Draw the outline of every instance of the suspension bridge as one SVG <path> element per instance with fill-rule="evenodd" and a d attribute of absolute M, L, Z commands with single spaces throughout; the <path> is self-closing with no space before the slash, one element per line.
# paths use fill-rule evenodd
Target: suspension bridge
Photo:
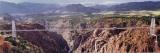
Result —
<path fill-rule="evenodd" d="M 45 29 L 34 29 L 24 30 L 20 30 L 16 29 L 16 23 L 13 19 L 11 25 L 12 25 L 12 29 L 10 30 L 0 30 L 0 32 L 12 32 L 12 37 L 15 37 L 16 39 L 17 35 L 16 33 L 19 32 L 27 32 L 40 31 L 49 31 L 62 30 L 70 29 L 71 30 L 93 30 L 97 29 L 108 30 L 123 29 L 149 29 L 150 31 L 150 35 L 156 37 L 155 41 L 156 45 L 155 43 L 155 48 L 159 47 L 158 46 L 158 43 L 157 38 L 158 38 L 156 34 L 156 29 L 160 29 L 160 27 L 156 27 L 156 20 L 157 19 L 153 18 L 152 17 L 150 27 L 117 27 L 103 28 L 91 28 L 81 29 L 77 28 L 77 29 L 68 28 L 64 28 L 54 27 L 54 29 L 50 29 L 49 24 L 47 21 L 48 20 L 45 20 L 45 24 L 44 25 Z M 97 52 L 97 48 L 96 50 L 97 46 L 98 45 L 96 45 L 98 41 L 96 42 L 95 43 L 95 52 Z"/>
<path fill-rule="evenodd" d="M 16 23 L 13 19 L 11 25 L 12 25 L 12 29 L 10 30 L 0 30 L 0 32 L 12 32 L 12 36 L 15 37 L 16 37 L 16 32 L 23 32 L 36 31 L 49 31 L 62 30 L 70 29 L 71 30 L 93 30 L 97 29 L 108 30 L 121 29 L 150 29 L 150 35 L 155 36 L 156 36 L 155 31 L 156 29 L 160 29 L 160 27 L 156 27 L 156 23 L 154 22 L 156 22 L 155 18 L 152 18 L 151 21 L 150 27 L 117 27 L 103 28 L 90 28 L 82 29 L 76 28 L 78 29 L 66 28 L 54 27 L 54 29 L 50 29 L 49 25 L 47 20 L 46 19 L 44 25 L 45 29 L 32 29 L 20 30 L 16 29 Z"/>

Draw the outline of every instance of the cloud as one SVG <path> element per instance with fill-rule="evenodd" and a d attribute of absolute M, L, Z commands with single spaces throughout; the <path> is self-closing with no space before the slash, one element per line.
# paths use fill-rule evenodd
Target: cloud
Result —
<path fill-rule="evenodd" d="M 96 4 L 105 4 L 110 3 L 108 4 L 113 3 L 118 3 L 131 2 L 135 2 L 148 1 L 160 1 L 158 0 L 0 0 L 1 1 L 5 1 L 17 3 L 22 2 L 29 2 L 42 3 L 55 3 L 64 4 L 77 3 L 84 3 L 87 4 L 85 3 Z"/>
<path fill-rule="evenodd" d="M 23 2 L 23 0 L 0 0 L 1 1 L 13 2 L 16 3 Z"/>

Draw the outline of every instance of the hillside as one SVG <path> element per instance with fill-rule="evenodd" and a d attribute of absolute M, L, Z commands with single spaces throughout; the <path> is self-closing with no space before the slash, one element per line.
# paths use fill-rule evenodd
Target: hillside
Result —
<path fill-rule="evenodd" d="M 159 5 L 160 7 L 160 1 L 146 1 L 142 2 L 132 2 L 119 4 L 111 5 L 99 5 L 91 6 L 96 9 L 101 9 L 101 11 L 135 11 L 148 10 L 159 10 L 160 9 Z"/>
<path fill-rule="evenodd" d="M 64 12 L 62 11 L 73 12 L 85 13 L 89 13 L 98 12 L 101 10 L 89 7 L 85 7 L 84 5 L 80 4 L 70 4 L 66 6 L 61 8 L 59 11 Z"/>
<path fill-rule="evenodd" d="M 0 1 L 0 7 L 1 5 L 0 9 L 0 13 L 25 13 L 23 14 L 32 13 L 40 13 L 48 11 L 53 11 L 57 9 L 58 7 L 59 9 L 59 6 L 55 4 L 47 4 L 33 3 L 28 3 L 26 2 L 17 4 L 13 3 Z M 37 11 L 37 9 L 38 9 L 38 10 Z"/>
<path fill-rule="evenodd" d="M 56 4 L 47 4 L 35 3 L 31 3 L 27 2 L 15 4 L 16 3 L 4 2 L 0 1 L 0 13 L 15 13 L 20 14 L 18 13 L 27 14 L 36 14 L 47 13 L 45 14 L 49 13 L 47 14 L 52 13 L 63 14 L 64 12 L 71 13 L 95 13 L 103 11 L 131 11 L 136 10 L 134 11 L 149 10 L 158 10 L 160 9 L 159 5 L 160 7 L 159 1 L 153 1 L 137 2 L 132 2 L 119 4 L 111 5 L 99 5 L 91 6 L 87 7 L 82 4 L 70 4 L 63 6 Z"/>
<path fill-rule="evenodd" d="M 16 41 L 12 39 L 14 38 L 12 37 L 3 37 L 6 35 L 1 35 L 0 38 L 0 53 L 15 53 L 13 52 L 20 53 L 43 53 L 45 52 L 41 49 L 43 48 L 38 47 L 35 45 L 31 44 L 31 43 L 20 38 L 16 39 Z"/>
<path fill-rule="evenodd" d="M 122 11 L 129 11 L 136 10 L 134 11 L 147 10 L 159 10 L 160 8 L 160 2 L 157 2 L 147 1 L 145 2 L 133 2 L 121 4 L 112 6 L 107 9 L 109 10 Z"/>
<path fill-rule="evenodd" d="M 38 47 L 43 48 L 41 49 L 45 52 L 43 53 L 67 53 L 69 49 L 67 42 L 64 40 L 62 36 L 54 32 L 44 31 L 32 31 L 28 32 L 17 32 L 17 35 L 28 42 L 29 42 L 34 45 Z M 23 30 L 36 29 L 44 29 L 44 27 L 38 24 L 20 24 L 22 25 L 17 25 L 17 29 Z M 1 28 L 3 30 L 7 30 L 8 28 L 8 30 L 12 28 L 10 26 L 12 25 L 1 25 L 0 29 Z M 9 33 L 11 32 L 7 32 L 5 33 Z"/>

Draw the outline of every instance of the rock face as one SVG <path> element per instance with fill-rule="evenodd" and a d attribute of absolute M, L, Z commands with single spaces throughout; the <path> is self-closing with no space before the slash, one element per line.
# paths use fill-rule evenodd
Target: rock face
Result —
<path fill-rule="evenodd" d="M 126 29 L 103 29 L 97 28 L 97 29 L 89 31 L 82 31 L 86 33 L 82 33 L 78 31 L 77 31 L 73 38 L 74 42 L 73 52 L 76 53 L 97 53 L 95 52 L 100 53 L 126 53 L 130 52 L 128 53 L 137 52 L 159 52 L 160 50 L 159 42 L 160 42 L 159 38 L 157 39 L 158 41 L 158 43 L 155 42 L 156 38 L 155 40 L 156 37 L 150 35 L 149 30 L 150 32 L 149 28 L 139 28 L 133 29 L 135 28 L 128 29 L 130 28 Z M 145 21 L 137 20 L 133 20 L 127 21 L 123 20 L 123 21 L 120 19 L 115 19 L 114 21 L 110 21 L 113 19 L 102 19 L 106 21 L 102 21 L 102 20 L 99 22 L 98 20 L 96 24 L 95 25 L 94 23 L 95 27 L 99 27 L 101 24 L 99 23 L 102 22 L 104 22 L 103 26 L 106 27 L 111 27 L 115 26 L 120 27 L 127 27 L 131 26 L 134 27 L 132 26 L 139 27 L 149 27 L 149 26 Z M 157 36 L 159 33 L 159 29 L 157 29 Z"/>
<path fill-rule="evenodd" d="M 22 37 L 22 39 L 26 40 L 31 43 L 37 46 L 42 48 L 44 52 L 45 53 L 67 53 L 69 49 L 69 48 L 66 41 L 64 40 L 62 36 L 54 32 L 44 31 L 32 31 L 28 32 L 17 32 L 17 35 L 21 37 Z M 17 25 L 17 29 L 25 30 L 34 29 L 44 29 L 44 27 L 38 24 L 20 24 L 22 25 Z M 2 28 L 5 29 L 10 29 L 10 27 L 6 28 Z"/>
<path fill-rule="evenodd" d="M 79 53 L 86 53 L 90 52 L 91 53 L 96 52 L 100 52 L 104 53 L 109 52 L 116 52 L 114 53 L 120 52 L 124 53 L 131 52 L 152 52 L 156 51 L 154 46 L 155 45 L 154 38 L 155 37 L 149 37 L 151 36 L 147 33 L 149 33 L 149 29 L 127 29 L 127 30 L 120 33 L 116 35 L 114 35 L 108 32 L 108 30 L 101 30 L 101 31 L 97 29 L 97 31 L 96 29 L 93 33 L 92 31 L 93 35 L 92 33 L 89 38 L 84 42 L 82 42 L 82 46 L 81 44 L 78 49 L 81 49 L 81 52 Z"/>

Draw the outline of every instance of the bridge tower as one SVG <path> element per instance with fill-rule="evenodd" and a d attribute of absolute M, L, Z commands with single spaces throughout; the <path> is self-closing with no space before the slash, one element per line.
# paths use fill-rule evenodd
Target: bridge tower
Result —
<path fill-rule="evenodd" d="M 12 37 L 16 38 L 17 37 L 16 30 L 16 25 L 15 20 L 12 20 Z"/>

